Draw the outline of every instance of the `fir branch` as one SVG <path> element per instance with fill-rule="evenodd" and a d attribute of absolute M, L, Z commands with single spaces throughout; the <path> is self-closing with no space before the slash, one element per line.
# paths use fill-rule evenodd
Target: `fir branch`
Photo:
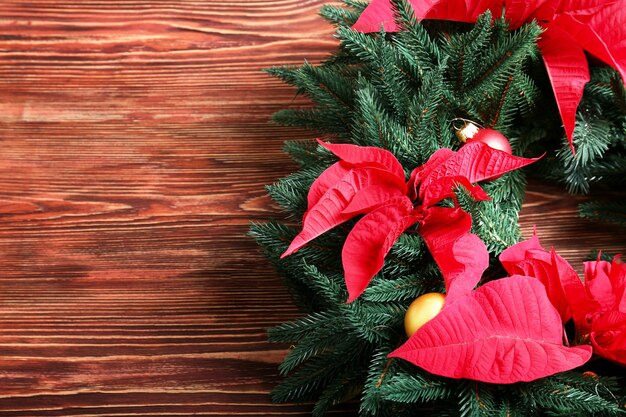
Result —
<path fill-rule="evenodd" d="M 358 340 L 338 333 L 336 343 L 332 350 L 327 351 L 324 355 L 312 358 L 292 373 L 271 392 L 273 402 L 302 401 L 318 398 L 325 388 L 337 378 L 350 372 L 361 372 L 363 358 L 367 356 L 370 346 L 358 342 Z"/>
<path fill-rule="evenodd" d="M 470 85 L 474 83 L 476 74 L 473 70 L 479 62 L 485 59 L 483 55 L 485 49 L 489 47 L 493 26 L 491 13 L 488 11 L 478 18 L 475 25 L 469 32 L 456 34 L 450 38 L 449 44 L 450 56 L 458 56 L 459 64 L 455 71 L 454 79 L 456 83 L 456 89 L 463 95 Z M 480 79 L 486 78 L 487 74 L 481 74 Z"/>
<path fill-rule="evenodd" d="M 278 368 L 281 374 L 285 375 L 310 358 L 318 356 L 334 348 L 337 341 L 337 333 L 341 334 L 351 329 L 345 325 L 345 321 L 342 317 L 335 314 L 331 320 L 318 322 L 316 326 L 309 326 L 309 330 L 307 334 L 300 338 L 295 346 L 291 349 Z"/>
<path fill-rule="evenodd" d="M 360 13 L 362 13 L 369 4 L 369 2 L 368 1 L 356 0 L 341 0 L 345 5 L 352 8 L 356 11 Z"/>
<path fill-rule="evenodd" d="M 335 162 L 337 158 L 329 153 L 326 149 L 318 145 L 315 141 L 309 140 L 299 140 L 295 141 L 286 141 L 282 151 L 288 154 L 299 164 L 302 169 L 308 169 L 313 168 L 320 169 L 317 167 L 321 166 L 325 169 Z"/>
<path fill-rule="evenodd" d="M 397 338 L 397 335 L 402 333 L 400 329 L 404 319 L 405 308 L 402 304 L 394 302 L 384 303 L 370 303 L 359 299 L 349 304 L 343 305 L 341 309 L 346 318 L 350 321 L 353 329 L 360 338 L 370 343 L 378 343 Z"/>
<path fill-rule="evenodd" d="M 579 212 L 581 217 L 599 221 L 614 223 L 626 226 L 626 201 L 623 199 L 615 201 L 595 201 L 581 204 L 579 207 Z"/>
<path fill-rule="evenodd" d="M 502 94 L 491 123 L 489 126 L 493 127 L 497 127 L 499 122 L 500 117 L 503 112 L 504 105 L 507 101 L 509 91 L 513 80 L 513 76 L 509 75 L 508 79 L 503 89 Z"/>
<path fill-rule="evenodd" d="M 558 415 L 576 415 L 580 416 L 601 413 L 605 415 L 623 415 L 624 411 L 615 397 L 608 392 L 604 392 L 604 396 L 600 394 L 597 383 L 586 381 L 584 375 L 565 374 L 543 379 L 532 383 L 527 399 L 534 409 L 548 409 Z"/>
<path fill-rule="evenodd" d="M 355 374 L 355 373 L 346 372 L 343 376 L 336 378 L 329 384 L 325 388 L 315 405 L 312 413 L 313 417 L 322 417 L 328 412 L 331 407 L 337 404 L 348 400 L 358 395 L 361 387 L 362 377 L 360 373 Z"/>
<path fill-rule="evenodd" d="M 305 193 L 314 181 L 327 167 L 320 165 L 321 166 L 303 169 L 284 178 L 273 184 L 266 187 L 266 191 L 274 201 L 278 203 L 283 210 L 294 220 L 300 220 L 306 209 L 307 201 Z"/>
<path fill-rule="evenodd" d="M 327 110 L 303 108 L 301 109 L 286 109 L 278 111 L 272 116 L 272 120 L 276 123 L 282 125 L 309 129 L 324 134 L 335 134 L 341 136 L 348 136 L 350 131 L 343 121 L 341 117 L 332 111 Z"/>
<path fill-rule="evenodd" d="M 482 416 L 489 417 L 493 415 L 495 407 L 493 394 L 490 391 L 489 387 L 482 383 L 474 381 L 465 381 L 460 384 L 460 389 L 458 393 L 458 403 L 460 417 L 469 417 Z"/>
<path fill-rule="evenodd" d="M 268 222 L 266 223 L 253 223 L 248 234 L 249 236 L 253 237 L 256 241 L 264 250 L 267 257 L 276 262 L 280 256 L 287 248 L 290 242 L 297 234 L 296 230 L 283 224 L 276 222 Z"/>
<path fill-rule="evenodd" d="M 421 371 L 414 368 L 410 375 L 400 371 L 379 388 L 383 398 L 390 401 L 406 403 L 421 403 L 439 400 L 446 400 L 455 396 L 457 388 L 449 384 L 442 379 L 430 375 L 426 375 Z"/>
<path fill-rule="evenodd" d="M 352 30 L 348 27 L 341 26 L 337 32 L 337 37 L 341 42 L 341 46 L 348 51 L 362 62 L 373 65 L 376 69 L 378 65 L 380 58 L 378 54 L 378 50 L 379 45 L 376 37 Z"/>
<path fill-rule="evenodd" d="M 573 142 L 577 151 L 575 155 L 571 151 L 568 146 L 563 146 L 559 151 L 557 155 L 565 169 L 565 178 L 569 192 L 577 192 L 588 193 L 590 189 L 590 183 L 593 179 L 592 171 L 594 162 L 603 156 L 607 149 L 611 140 L 609 124 L 606 120 L 592 118 L 585 119 L 580 112 L 576 123 Z"/>
<path fill-rule="evenodd" d="M 446 69 L 445 64 L 439 67 L 427 73 L 423 78 L 422 84 L 409 104 L 408 113 L 408 126 L 411 130 L 410 139 L 407 143 L 405 153 L 409 155 L 405 158 L 415 166 L 423 164 L 437 150 L 442 147 L 451 148 L 457 140 L 451 132 L 446 135 L 441 127 L 442 121 L 453 119 L 453 112 L 446 105 L 446 99 L 449 103 L 454 95 L 444 78 Z M 439 94 L 432 94 L 436 90 Z"/>
<path fill-rule="evenodd" d="M 302 261 L 302 268 L 301 268 L 303 279 L 307 281 L 310 286 L 324 303 L 332 307 L 345 301 L 347 297 L 347 292 L 345 288 L 344 280 L 342 274 L 336 274 L 332 275 L 321 273 L 316 266 L 307 264 L 305 261 Z M 313 259 L 306 257 L 307 261 L 311 261 Z"/>
<path fill-rule="evenodd" d="M 356 94 L 356 110 L 360 116 L 357 120 L 352 136 L 355 143 L 367 146 L 376 146 L 388 149 L 393 140 L 392 135 L 394 122 L 383 109 L 381 98 L 372 85 L 361 78 L 359 81 L 359 88 Z M 397 126 L 401 129 L 403 127 Z"/>
<path fill-rule="evenodd" d="M 380 280 L 375 282 L 364 291 L 363 298 L 366 300 L 374 302 L 382 302 L 406 300 L 412 300 L 424 292 L 420 287 L 419 278 L 415 276 L 409 276 L 393 280 Z"/>
<path fill-rule="evenodd" d="M 406 0 L 394 0 L 395 8 L 396 22 L 402 29 L 393 40 L 394 44 L 401 56 L 405 58 L 404 62 L 408 67 L 408 72 L 416 83 L 428 71 L 437 68 L 441 60 L 441 53 L 438 47 L 424 27 L 419 24 L 413 12 L 412 5 Z"/>
<path fill-rule="evenodd" d="M 293 86 L 297 86 L 298 78 L 298 73 L 299 67 L 295 66 L 283 66 L 279 67 L 274 67 L 262 70 L 272 76 L 280 79 L 286 83 Z M 298 91 L 298 95 L 302 92 Z"/>
<path fill-rule="evenodd" d="M 329 323 L 333 323 L 337 320 L 335 315 L 328 311 L 312 313 L 300 319 L 283 323 L 268 330 L 269 342 L 286 343 L 294 343 L 298 342 L 304 338 L 317 328 L 327 328 Z"/>
<path fill-rule="evenodd" d="M 383 384 L 393 361 L 386 356 L 394 350 L 393 344 L 384 341 L 380 346 L 375 349 L 369 362 L 368 376 L 364 385 L 360 408 L 360 414 L 376 416 L 380 415 L 384 410 L 389 408 L 389 405 L 384 402 L 381 396 L 380 389 Z"/>
<path fill-rule="evenodd" d="M 357 20 L 360 14 L 357 10 L 329 5 L 323 5 L 320 11 L 320 16 L 332 24 L 336 26 L 352 26 Z"/>

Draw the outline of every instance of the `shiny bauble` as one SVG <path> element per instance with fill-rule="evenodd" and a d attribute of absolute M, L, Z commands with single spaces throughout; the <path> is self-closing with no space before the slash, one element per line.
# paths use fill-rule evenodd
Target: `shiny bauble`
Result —
<path fill-rule="evenodd" d="M 405 330 L 408 337 L 410 337 L 421 327 L 437 315 L 443 307 L 445 300 L 445 295 L 440 293 L 426 293 L 414 300 L 409 306 L 406 312 L 404 322 Z"/>
<path fill-rule="evenodd" d="M 485 144 L 494 149 L 502 151 L 512 155 L 512 150 L 509 142 L 505 136 L 501 133 L 496 130 L 487 128 L 482 129 L 478 129 L 476 133 L 472 137 L 467 139 L 465 143 L 471 143 L 480 142 Z"/>
<path fill-rule="evenodd" d="M 463 143 L 472 138 L 480 129 L 477 125 L 471 122 L 463 120 L 461 126 L 455 126 L 455 130 L 456 130 L 455 134 L 459 140 Z"/>

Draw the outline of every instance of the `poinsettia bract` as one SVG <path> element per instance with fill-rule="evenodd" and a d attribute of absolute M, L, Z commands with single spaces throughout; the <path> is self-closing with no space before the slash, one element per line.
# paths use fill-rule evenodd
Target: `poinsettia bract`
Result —
<path fill-rule="evenodd" d="M 516 157 L 478 142 L 464 145 L 457 153 L 447 148 L 439 150 L 422 166 L 415 169 L 406 182 L 403 167 L 390 152 L 376 147 L 364 147 L 348 144 L 330 144 L 318 141 L 324 147 L 341 159 L 323 172 L 312 185 L 308 195 L 308 209 L 304 216 L 302 230 L 294 239 L 282 257 L 292 254 L 312 240 L 336 226 L 360 214 L 365 214 L 354 226 L 344 244 L 342 255 L 345 279 L 350 302 L 357 298 L 383 266 L 385 257 L 399 236 L 408 228 L 417 223 L 419 231 L 442 272 L 447 285 L 468 270 L 481 272 L 470 274 L 477 277 L 475 282 L 466 284 L 471 290 L 488 264 L 488 255 L 469 260 L 467 255 L 469 246 L 484 245 L 480 239 L 470 233 L 471 217 L 459 208 L 445 208 L 434 205 L 444 199 L 454 196 L 454 188 L 460 185 L 466 187 L 474 198 L 485 200 L 489 198 L 481 187 L 472 183 L 496 177 L 529 164 L 537 160 Z"/>
<path fill-rule="evenodd" d="M 598 260 L 584 263 L 585 280 L 581 282 L 572 266 L 553 252 L 547 252 L 541 246 L 536 236 L 511 247 L 501 253 L 500 260 L 509 273 L 522 273 L 540 280 L 547 289 L 549 298 L 553 305 L 559 309 L 564 322 L 572 318 L 580 341 L 591 343 L 596 354 L 610 360 L 626 365 L 626 266 L 622 262 L 620 257 L 615 257 L 612 262 Z"/>

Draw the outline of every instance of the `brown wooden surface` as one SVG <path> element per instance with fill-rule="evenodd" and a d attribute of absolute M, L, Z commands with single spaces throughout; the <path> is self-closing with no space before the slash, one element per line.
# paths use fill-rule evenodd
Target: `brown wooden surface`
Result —
<path fill-rule="evenodd" d="M 278 382 L 276 368 L 286 348 L 265 342 L 265 328 L 299 316 L 277 276 L 246 234 L 250 220 L 264 220 L 276 214 L 262 188 L 295 168 L 280 151 L 283 141 L 313 135 L 267 123 L 271 112 L 300 102 L 293 90 L 259 72 L 268 66 L 319 60 L 335 45 L 330 29 L 316 14 L 323 1 L 277 0 L 202 1 L 142 0 L 103 1 L 1 0 L 0 13 L 0 416 L 310 415 L 309 405 L 271 405 L 267 392 Z M 622 252 L 625 242 L 612 227 L 590 225 L 575 218 L 575 200 L 552 188 L 533 185 L 521 220 L 526 233 L 536 222 L 546 245 L 554 244 L 566 258 L 578 262 L 591 246 Z M 333 413 L 343 416 L 350 405 Z"/>

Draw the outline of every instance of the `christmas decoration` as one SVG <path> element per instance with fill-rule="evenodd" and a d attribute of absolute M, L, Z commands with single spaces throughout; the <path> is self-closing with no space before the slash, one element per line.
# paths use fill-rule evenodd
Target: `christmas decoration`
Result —
<path fill-rule="evenodd" d="M 480 142 L 465 145 L 456 153 L 448 149 L 440 149 L 422 166 L 414 168 L 406 185 L 402 165 L 391 153 L 382 149 L 343 144 L 318 143 L 342 159 L 321 174 L 312 185 L 307 196 L 308 209 L 303 218 L 303 228 L 280 258 L 290 255 L 315 238 L 359 214 L 367 214 L 354 225 L 344 244 L 342 255 L 346 284 L 349 294 L 348 302 L 355 300 L 365 289 L 372 278 L 383 266 L 384 258 L 400 235 L 413 224 L 420 223 L 419 231 L 441 269 L 447 284 L 470 271 L 476 265 L 484 270 L 489 254 L 464 259 L 462 253 L 474 246 L 484 246 L 480 239 L 469 233 L 472 218 L 459 208 L 445 208 L 434 205 L 446 198 L 454 197 L 454 187 L 462 185 L 475 200 L 490 199 L 481 187 L 472 183 L 493 178 L 532 163 L 537 159 L 519 158 L 489 147 Z M 448 301 L 455 299 L 456 292 L 448 292 Z M 475 274 L 476 282 L 480 274 Z"/>
<path fill-rule="evenodd" d="M 517 219 L 524 193 L 525 175 L 522 168 L 532 161 L 539 178 L 564 183 L 571 190 L 587 191 L 590 186 L 623 186 L 625 161 L 626 90 L 618 72 L 590 59 L 588 82 L 576 116 L 573 155 L 561 125 L 573 100 L 563 94 L 564 76 L 553 64 L 565 52 L 553 40 L 564 32 L 579 42 L 583 36 L 571 31 L 573 19 L 588 22 L 619 66 L 621 27 L 611 27 L 623 14 L 608 18 L 593 1 L 584 7 L 573 2 L 505 3 L 490 2 L 416 1 L 372 2 L 369 7 L 359 1 L 343 0 L 348 7 L 324 6 L 321 15 L 337 26 L 338 50 L 322 64 L 269 69 L 269 73 L 292 85 L 312 100 L 316 106 L 277 112 L 275 122 L 315 130 L 323 142 L 288 142 L 284 148 L 300 165 L 300 170 L 268 187 L 269 195 L 286 211 L 289 223 L 273 222 L 253 225 L 251 232 L 283 277 L 305 317 L 270 329 L 270 340 L 293 345 L 279 369 L 286 379 L 271 393 L 274 401 L 315 401 L 314 416 L 321 416 L 338 402 L 357 398 L 362 416 L 458 415 L 462 416 L 619 415 L 626 407 L 624 355 L 624 273 L 619 258 L 603 258 L 585 265 L 586 282 L 582 282 L 563 258 L 541 248 L 536 237 L 521 242 Z M 494 149 L 473 138 L 464 143 L 457 140 L 455 120 L 462 118 L 500 133 L 511 146 L 511 153 Z M 412 322 L 413 301 L 428 293 L 446 294 L 440 310 L 406 339 L 405 321 Z M 605 218 L 607 205 L 595 201 L 583 214 Z M 376 26 L 371 34 L 353 29 L 369 15 Z M 579 72 L 580 59 L 572 65 L 572 82 L 578 87 Z M 427 12 L 449 17 L 420 21 Z M 592 36 L 582 47 L 594 53 Z M 470 24 L 448 21 L 454 15 Z M 612 10 L 618 2 L 608 2 L 606 10 Z M 573 41 L 573 56 L 580 51 Z"/>
<path fill-rule="evenodd" d="M 512 151 L 510 144 L 506 138 L 499 132 L 495 130 L 491 129 L 480 129 L 467 141 L 471 143 L 474 142 L 478 142 L 483 143 L 494 149 L 502 151 L 511 155 Z"/>
<path fill-rule="evenodd" d="M 408 337 L 411 337 L 416 331 L 440 312 L 445 302 L 445 295 L 440 293 L 428 293 L 422 295 L 412 302 L 407 309 L 404 320 L 405 330 Z"/>
<path fill-rule="evenodd" d="M 477 126 L 476 124 L 468 120 L 462 119 L 453 119 L 453 125 L 456 131 L 455 134 L 460 141 L 464 143 L 471 142 L 480 142 L 485 144 L 492 148 L 511 154 L 512 154 L 512 149 L 508 140 L 501 133 L 496 130 Z M 459 121 L 463 123 L 460 126 L 454 125 L 454 123 Z"/>
<path fill-rule="evenodd" d="M 585 263 L 585 276 L 584 283 L 578 277 L 573 268 L 553 251 L 549 253 L 542 248 L 537 236 L 513 246 L 503 252 L 499 258 L 509 273 L 520 273 L 537 278 L 548 291 L 549 298 L 560 314 L 563 322 L 573 319 L 577 335 L 576 339 L 592 344 L 596 354 L 610 360 L 626 365 L 626 267 L 617 256 L 610 262 L 599 260 Z"/>
<path fill-rule="evenodd" d="M 581 100 L 585 85 L 590 79 L 585 50 L 619 71 L 623 81 L 626 82 L 626 0 L 602 0 L 583 1 L 579 0 L 493 0 L 489 1 L 469 0 L 411 0 L 410 3 L 417 19 L 435 19 L 474 23 L 480 15 L 489 10 L 495 17 L 503 13 L 512 30 L 532 20 L 537 21 L 544 31 L 538 43 L 547 69 L 567 136 L 571 146 L 575 124 L 577 107 Z M 378 32 L 382 26 L 389 33 L 400 29 L 395 22 L 391 0 L 373 0 L 352 28 L 364 32 Z"/>
<path fill-rule="evenodd" d="M 453 126 L 455 130 L 455 134 L 461 143 L 466 143 L 468 139 L 471 139 L 482 127 L 477 126 L 476 124 L 468 120 L 460 118 L 457 118 L 452 121 Z"/>

